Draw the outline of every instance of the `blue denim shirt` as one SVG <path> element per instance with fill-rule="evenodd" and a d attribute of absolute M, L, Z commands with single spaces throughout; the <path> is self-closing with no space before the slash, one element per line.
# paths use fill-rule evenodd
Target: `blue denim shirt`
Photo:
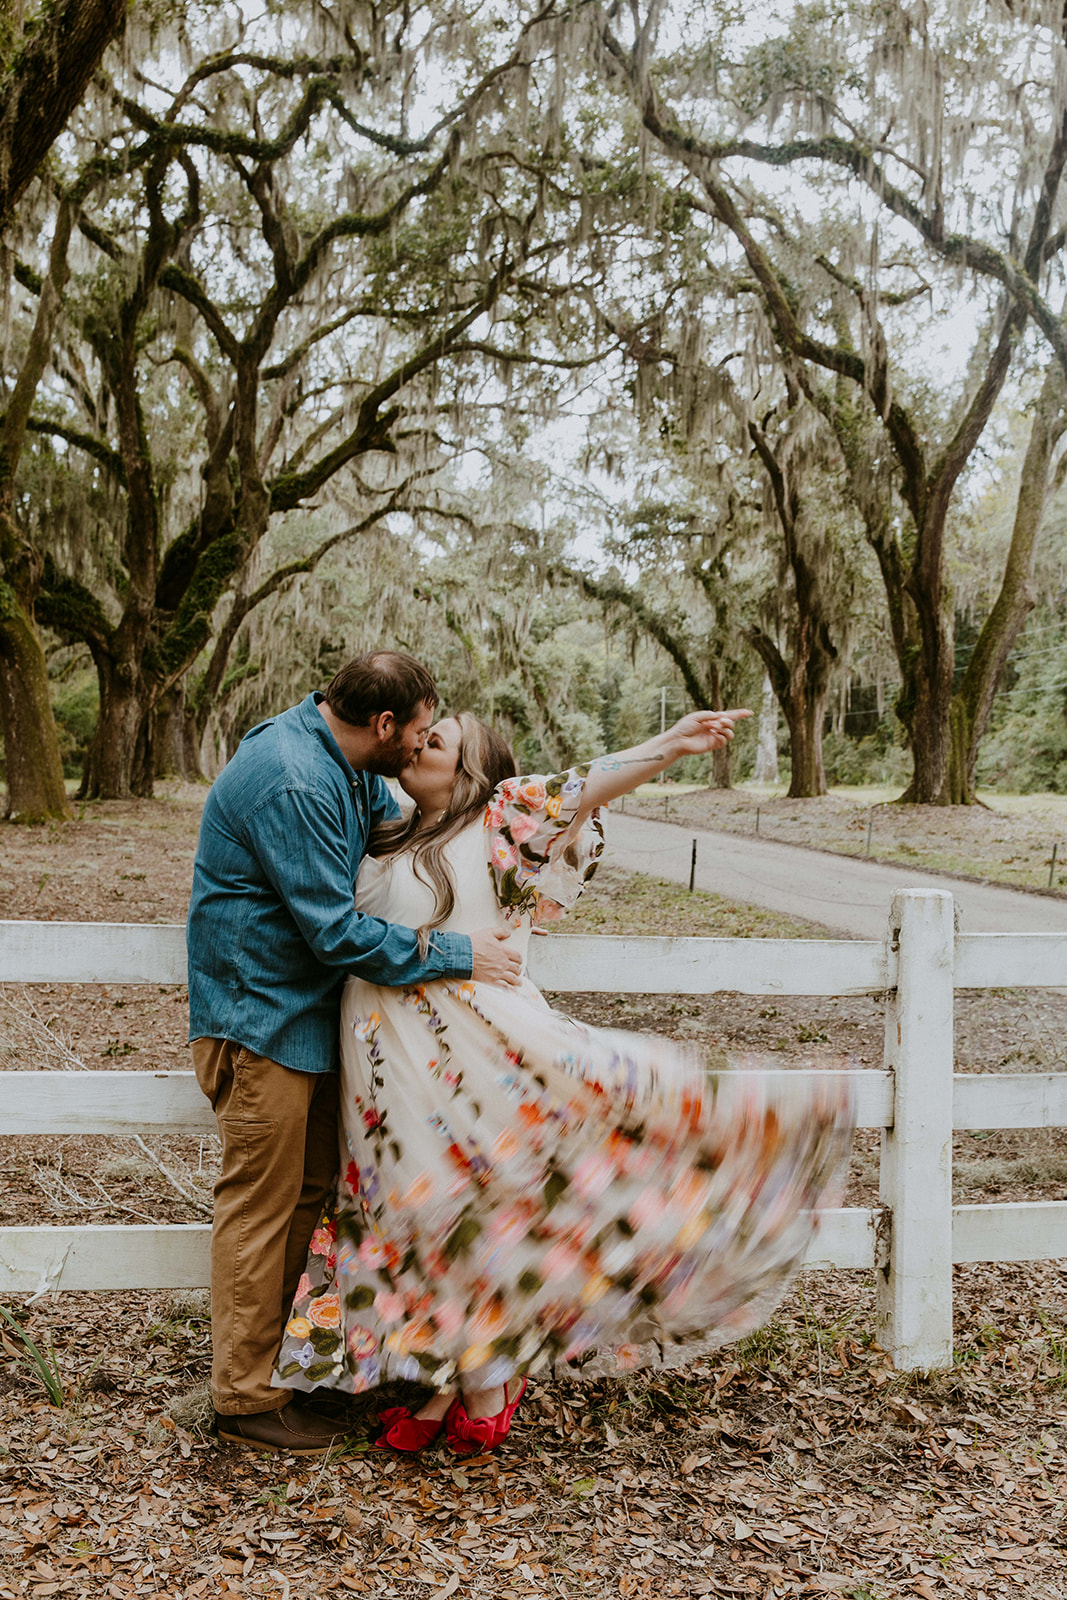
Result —
<path fill-rule="evenodd" d="M 472 969 L 471 941 L 466 935 L 435 931 L 427 957 L 420 958 L 415 931 L 354 911 L 354 883 L 372 824 L 400 813 L 382 778 L 351 769 L 317 708 L 323 696 L 313 693 L 298 705 L 250 730 L 212 787 L 202 817 L 187 927 L 190 1036 L 227 1039 L 295 1070 L 318 1073 L 337 1066 L 340 993 L 348 973 L 388 986 L 402 986 L 444 976 L 469 977 Z"/>

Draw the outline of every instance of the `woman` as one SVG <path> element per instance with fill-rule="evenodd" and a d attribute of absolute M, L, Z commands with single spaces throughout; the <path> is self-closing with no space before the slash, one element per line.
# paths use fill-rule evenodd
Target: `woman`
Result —
<path fill-rule="evenodd" d="M 414 1416 L 404 1407 L 385 1412 L 383 1444 L 411 1451 L 442 1433 L 458 1453 L 492 1448 L 505 1437 L 530 1370 L 552 1359 L 578 1360 L 611 1346 L 622 1370 L 634 1364 L 639 1344 L 699 1337 L 725 1343 L 763 1320 L 810 1241 L 816 1210 L 848 1144 L 849 1110 L 845 1091 L 797 1084 L 770 1092 L 742 1072 L 709 1077 L 701 1060 L 668 1041 L 583 1026 L 551 1010 L 527 977 L 518 988 L 442 980 L 405 990 L 381 988 L 351 977 L 342 1004 L 342 1173 L 335 1212 L 317 1230 L 279 1358 L 277 1381 L 302 1390 L 326 1385 L 357 1393 L 394 1377 L 422 1381 L 434 1392 Z M 439 928 L 467 930 L 504 917 L 519 941 L 574 902 L 604 846 L 596 808 L 659 773 L 679 757 L 725 744 L 740 713 L 696 712 L 647 743 L 550 777 L 517 777 L 511 752 L 495 732 L 467 713 L 439 721 L 399 780 L 416 805 L 409 818 L 379 828 L 355 889 L 360 910 L 418 928 L 424 942 Z"/>

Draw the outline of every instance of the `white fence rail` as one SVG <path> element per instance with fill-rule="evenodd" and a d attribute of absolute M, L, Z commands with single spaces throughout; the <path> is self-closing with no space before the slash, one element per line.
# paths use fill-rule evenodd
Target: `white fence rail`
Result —
<path fill-rule="evenodd" d="M 952 1264 L 1067 1257 L 1067 1202 L 952 1206 L 952 1130 L 1067 1126 L 1067 1074 L 965 1075 L 953 1071 L 953 1001 L 955 988 L 1067 987 L 1067 934 L 954 935 L 952 896 L 924 889 L 894 896 L 886 941 L 556 937 L 533 942 L 531 972 L 541 986 L 561 992 L 604 990 L 625 993 L 800 995 L 885 994 L 884 1068 L 851 1072 L 859 1127 L 881 1130 L 880 1204 L 826 1212 L 806 1264 L 812 1268 L 866 1269 L 876 1273 L 880 1340 L 901 1368 L 938 1368 L 952 1360 Z M 209 1230 L 205 1225 L 0 1227 L 0 1292 L 200 1287 L 208 1283 Z M 190 1072 L 6 1072 L 0 1080 L 0 1134 L 127 1135 L 148 1132 L 197 1135 L 214 1132 L 214 1120 Z M 69 982 L 174 984 L 186 981 L 184 931 L 177 926 L 0 922 L 0 982 L 22 984 Z"/>

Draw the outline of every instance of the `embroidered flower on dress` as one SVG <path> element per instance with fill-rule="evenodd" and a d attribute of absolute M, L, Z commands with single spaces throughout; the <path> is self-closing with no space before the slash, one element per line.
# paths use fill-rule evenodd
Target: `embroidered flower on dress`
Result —
<path fill-rule="evenodd" d="M 433 1319 L 441 1333 L 447 1339 L 453 1338 L 464 1326 L 466 1314 L 464 1304 L 459 1298 L 452 1298 L 438 1303 L 433 1310 Z"/>
<path fill-rule="evenodd" d="M 322 1224 L 314 1231 L 310 1243 L 310 1253 L 314 1255 L 323 1256 L 327 1255 L 336 1240 L 337 1232 L 336 1222 L 332 1218 L 329 1222 Z"/>
<path fill-rule="evenodd" d="M 513 844 L 520 845 L 537 834 L 540 825 L 536 817 L 519 813 L 512 818 L 508 829 Z"/>
<path fill-rule="evenodd" d="M 414 1178 L 400 1198 L 400 1206 L 407 1208 L 414 1208 L 422 1206 L 433 1196 L 435 1189 L 435 1183 L 432 1175 L 427 1171 L 423 1171 Z"/>
<path fill-rule="evenodd" d="M 339 1299 L 336 1294 L 326 1294 L 311 1300 L 307 1309 L 307 1316 L 314 1325 L 321 1328 L 330 1328 L 339 1327 L 341 1320 L 341 1311 Z"/>
<path fill-rule="evenodd" d="M 404 1303 L 401 1295 L 390 1291 L 380 1291 L 374 1298 L 374 1308 L 383 1323 L 391 1323 L 400 1321 L 404 1315 Z"/>
<path fill-rule="evenodd" d="M 498 837 L 491 848 L 491 862 L 498 870 L 503 871 L 515 867 L 518 860 L 517 853 L 513 845 L 502 837 Z"/>

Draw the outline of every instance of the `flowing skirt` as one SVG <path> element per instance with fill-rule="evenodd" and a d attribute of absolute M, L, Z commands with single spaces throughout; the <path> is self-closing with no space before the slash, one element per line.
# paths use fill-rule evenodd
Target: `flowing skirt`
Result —
<path fill-rule="evenodd" d="M 584 1363 L 609 1351 L 613 1368 L 627 1370 L 682 1340 L 708 1348 L 741 1337 L 766 1318 L 801 1261 L 848 1148 L 852 1114 L 843 1080 L 780 1077 L 772 1088 L 741 1069 L 711 1074 L 694 1053 L 663 1039 L 588 1027 L 553 1011 L 530 983 L 516 989 L 442 980 L 402 990 L 349 980 L 342 1008 L 341 1171 L 335 1206 L 317 1229 L 285 1334 L 275 1380 L 291 1388 L 331 1387 L 357 1393 L 393 1378 L 484 1388 L 552 1362 Z"/>

